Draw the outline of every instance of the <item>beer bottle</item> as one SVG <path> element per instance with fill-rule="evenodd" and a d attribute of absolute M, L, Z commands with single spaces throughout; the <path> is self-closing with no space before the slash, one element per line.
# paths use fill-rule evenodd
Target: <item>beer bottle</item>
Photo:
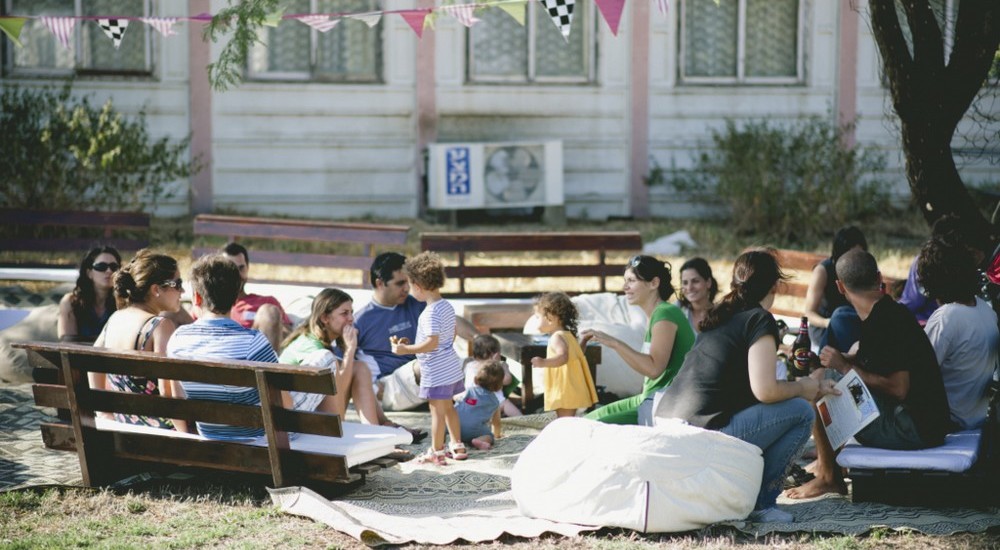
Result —
<path fill-rule="evenodd" d="M 803 316 L 800 322 L 799 332 L 792 346 L 792 359 L 791 364 L 795 376 L 807 376 L 809 373 L 812 355 L 811 348 L 811 341 L 808 332 L 808 324 L 807 317 Z"/>

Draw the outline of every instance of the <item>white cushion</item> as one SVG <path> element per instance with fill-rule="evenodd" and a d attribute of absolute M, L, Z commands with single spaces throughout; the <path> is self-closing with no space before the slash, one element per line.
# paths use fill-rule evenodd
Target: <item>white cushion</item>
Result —
<path fill-rule="evenodd" d="M 345 456 L 348 468 L 392 453 L 397 445 L 406 445 L 412 443 L 412 435 L 403 428 L 368 425 L 351 422 L 343 422 L 343 436 L 339 438 L 309 434 L 293 434 L 289 443 L 293 450 L 322 454 Z M 201 435 L 144 426 L 134 425 L 103 418 L 97 418 L 97 428 L 102 430 L 138 433 L 177 438 L 205 440 Z M 245 442 L 255 446 L 267 446 L 266 436 Z"/>
<path fill-rule="evenodd" d="M 761 483 L 763 460 L 758 447 L 721 433 L 674 422 L 655 427 L 610 425 L 579 418 L 566 418 L 553 421 L 521 454 L 511 474 L 512 491 L 521 512 L 529 517 L 587 525 L 623 527 L 645 532 L 675 532 L 696 529 L 718 521 L 746 518 L 753 508 Z"/>
<path fill-rule="evenodd" d="M 980 429 L 953 433 L 946 436 L 944 445 L 937 447 L 919 450 L 902 451 L 865 447 L 855 442 L 848 443 L 837 457 L 837 462 L 841 467 L 861 469 L 907 469 L 961 472 L 968 470 L 976 461 L 978 453 Z"/>

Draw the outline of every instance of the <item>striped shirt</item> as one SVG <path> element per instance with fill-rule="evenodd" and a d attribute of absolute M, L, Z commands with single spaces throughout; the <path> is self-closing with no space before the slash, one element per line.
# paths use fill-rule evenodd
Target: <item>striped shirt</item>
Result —
<path fill-rule="evenodd" d="M 220 319 L 200 319 L 193 323 L 179 327 L 168 341 L 167 356 L 176 358 L 209 360 L 242 360 L 277 363 L 277 357 L 268 340 L 257 330 L 244 328 L 238 323 L 228 318 Z M 260 397 L 256 388 L 213 384 L 189 381 L 180 381 L 188 398 L 224 402 L 242 405 L 260 406 Z M 198 431 L 204 438 L 219 440 L 244 440 L 264 436 L 264 429 L 197 422 Z"/>
<path fill-rule="evenodd" d="M 427 388 L 450 385 L 463 380 L 464 376 L 461 361 L 453 346 L 455 336 L 456 318 L 454 308 L 447 300 L 441 299 L 427 305 L 418 320 L 415 343 L 420 344 L 433 335 L 439 336 L 437 348 L 429 352 L 416 354 L 421 371 L 421 387 Z"/>

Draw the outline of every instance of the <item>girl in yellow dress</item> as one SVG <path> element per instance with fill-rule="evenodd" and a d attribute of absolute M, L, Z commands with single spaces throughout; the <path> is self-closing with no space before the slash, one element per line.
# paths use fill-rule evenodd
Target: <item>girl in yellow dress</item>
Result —
<path fill-rule="evenodd" d="M 577 328 L 578 311 L 566 293 L 554 292 L 540 295 L 534 306 L 535 315 L 540 319 L 540 331 L 550 335 L 546 358 L 536 357 L 532 359 L 532 367 L 545 368 L 543 383 L 544 391 L 544 410 L 555 410 L 558 417 L 575 416 L 578 409 L 590 407 L 598 401 L 596 389 L 587 361 L 575 335 Z"/>

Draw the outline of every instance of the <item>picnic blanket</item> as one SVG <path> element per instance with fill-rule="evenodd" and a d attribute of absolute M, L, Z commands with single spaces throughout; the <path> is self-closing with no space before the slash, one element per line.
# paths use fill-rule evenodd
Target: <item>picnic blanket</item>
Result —
<path fill-rule="evenodd" d="M 446 544 L 461 539 L 472 542 L 494 540 L 504 533 L 531 538 L 546 531 L 571 536 L 595 530 L 600 526 L 585 526 L 527 518 L 519 513 L 510 489 L 510 473 L 520 453 L 534 437 L 554 416 L 532 415 L 504 420 L 506 434 L 492 451 L 472 452 L 468 460 L 443 467 L 406 463 L 371 475 L 363 486 L 345 496 L 329 500 L 305 488 L 289 488 L 272 491 L 272 499 L 284 511 L 324 523 L 367 544 Z M 757 524 L 744 521 L 721 522 L 707 527 L 702 531 L 736 530 L 753 536 L 798 532 L 860 535 L 879 528 L 916 531 L 927 534 L 947 535 L 963 532 L 981 532 L 1000 525 L 1000 508 L 971 509 L 943 508 L 939 509 L 899 507 L 873 503 L 851 503 L 847 496 L 829 495 L 809 501 L 795 501 L 779 498 L 779 506 L 796 516 L 796 522 Z M 410 413 L 405 419 L 395 418 L 399 422 L 414 424 L 415 415 Z"/>

